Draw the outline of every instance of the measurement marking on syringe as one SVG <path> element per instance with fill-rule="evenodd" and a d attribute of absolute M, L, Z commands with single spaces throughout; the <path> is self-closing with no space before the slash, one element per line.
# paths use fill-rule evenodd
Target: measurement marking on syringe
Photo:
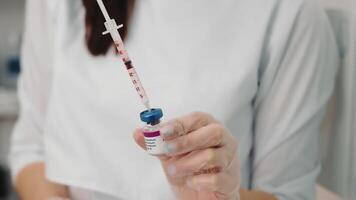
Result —
<path fill-rule="evenodd" d="M 128 70 L 132 68 L 133 68 L 132 63 L 131 61 L 126 61 L 128 62 L 125 62 L 126 69 Z"/>

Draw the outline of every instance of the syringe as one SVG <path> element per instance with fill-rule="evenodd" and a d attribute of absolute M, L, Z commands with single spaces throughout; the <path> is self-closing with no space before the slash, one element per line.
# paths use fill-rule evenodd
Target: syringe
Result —
<path fill-rule="evenodd" d="M 125 48 L 121 37 L 118 30 L 124 26 L 122 24 L 118 26 L 115 20 L 110 18 L 108 13 L 102 0 L 97 0 L 97 2 L 103 14 L 106 21 L 104 24 L 107 30 L 102 34 L 104 35 L 110 33 L 111 36 L 117 49 L 119 54 L 125 65 L 134 86 L 141 100 L 145 107 L 149 110 L 151 110 L 148 97 L 139 78 L 139 77 Z"/>

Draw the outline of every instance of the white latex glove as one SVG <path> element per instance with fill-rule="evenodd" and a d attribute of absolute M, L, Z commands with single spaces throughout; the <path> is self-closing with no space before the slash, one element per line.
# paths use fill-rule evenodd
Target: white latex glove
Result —
<path fill-rule="evenodd" d="M 57 197 L 52 197 L 47 200 L 71 200 L 69 198 Z"/>
<path fill-rule="evenodd" d="M 195 112 L 171 121 L 163 125 L 161 131 L 166 143 L 165 147 L 167 154 L 163 156 L 158 156 L 171 186 L 175 192 L 178 199 L 185 200 L 236 200 L 240 199 L 239 195 L 240 179 L 240 170 L 237 150 L 238 142 L 224 126 L 207 113 Z M 135 140 L 141 147 L 145 149 L 144 137 L 141 129 L 137 129 L 134 134 Z"/>

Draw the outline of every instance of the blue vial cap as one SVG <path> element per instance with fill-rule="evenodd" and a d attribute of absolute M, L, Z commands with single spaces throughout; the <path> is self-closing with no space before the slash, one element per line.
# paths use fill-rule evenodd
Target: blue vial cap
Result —
<path fill-rule="evenodd" d="M 149 124 L 154 123 L 160 120 L 163 116 L 163 114 L 162 109 L 156 108 L 154 109 L 152 109 L 144 111 L 140 113 L 140 117 L 142 121 L 147 123 Z"/>

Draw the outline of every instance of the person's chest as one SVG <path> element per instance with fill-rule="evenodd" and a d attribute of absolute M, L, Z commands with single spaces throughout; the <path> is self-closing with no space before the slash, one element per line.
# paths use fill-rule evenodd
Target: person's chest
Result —
<path fill-rule="evenodd" d="M 263 42 L 263 23 L 255 20 L 256 26 L 252 26 L 246 14 L 239 15 L 234 13 L 242 10 L 235 9 L 234 4 L 227 6 L 210 7 L 194 13 L 194 6 L 185 12 L 169 14 L 168 10 L 158 10 L 156 14 L 150 7 L 152 3 L 139 2 L 137 6 L 137 12 L 130 27 L 128 40 L 124 42 L 153 106 L 165 108 L 167 116 L 171 117 L 178 116 L 186 112 L 198 110 L 212 113 L 223 120 L 225 115 L 242 107 L 249 106 L 256 93 L 258 86 L 258 73 Z M 78 17 L 76 26 L 72 24 L 78 30 L 70 39 L 68 34 L 59 36 L 63 44 L 59 45 L 54 57 L 54 77 L 53 92 L 64 93 L 59 96 L 90 101 L 89 105 L 94 104 L 108 111 L 121 110 L 136 114 L 143 109 L 127 73 L 118 56 L 111 49 L 106 57 L 93 57 L 89 55 L 85 45 L 83 28 Z M 177 9 L 183 8 L 188 5 L 177 4 Z"/>
<path fill-rule="evenodd" d="M 165 121 L 195 111 L 201 111 L 209 113 L 228 126 L 235 136 L 244 140 L 240 153 L 243 161 L 247 160 L 248 153 L 251 148 L 251 131 L 253 116 L 252 103 L 258 89 L 258 75 L 261 52 L 263 45 L 264 20 L 257 18 L 253 26 L 249 20 L 254 14 L 246 13 L 243 6 L 237 10 L 235 5 L 220 7 L 214 15 L 214 7 L 202 11 L 202 15 L 196 16 L 191 7 L 186 15 L 180 18 L 178 12 L 170 14 L 169 10 L 158 14 L 142 1 L 135 14 L 128 39 L 125 43 L 129 54 L 151 101 L 152 107 L 163 108 Z M 139 113 L 144 110 L 123 64 L 112 48 L 106 56 L 96 57 L 89 55 L 85 45 L 84 34 L 83 13 L 79 13 L 75 19 L 60 22 L 57 28 L 55 52 L 53 58 L 53 78 L 45 130 L 47 143 L 55 144 L 57 153 L 61 156 L 54 158 L 53 163 L 60 162 L 60 157 L 78 166 L 78 170 L 73 169 L 73 174 L 81 175 L 106 184 L 113 188 L 119 188 L 123 191 L 133 185 L 123 185 L 128 182 L 145 184 L 141 177 L 155 176 L 160 172 L 156 165 L 142 153 L 134 143 L 131 134 L 134 129 L 140 126 Z M 84 163 L 90 163 L 93 169 L 107 172 L 108 177 L 95 175 L 82 171 Z M 141 169 L 148 165 L 147 171 L 153 170 L 151 175 Z M 112 175 L 121 179 L 111 180 Z M 119 153 L 120 159 L 113 159 Z M 52 152 L 54 147 L 47 145 Z M 71 177 L 66 171 L 66 176 Z"/>

